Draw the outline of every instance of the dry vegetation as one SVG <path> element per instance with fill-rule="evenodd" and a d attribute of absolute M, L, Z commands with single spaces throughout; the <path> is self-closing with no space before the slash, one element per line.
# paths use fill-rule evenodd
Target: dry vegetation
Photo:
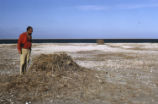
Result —
<path fill-rule="evenodd" d="M 84 100 L 89 100 L 94 98 L 97 97 L 96 94 L 99 94 L 97 90 L 97 86 L 99 86 L 104 83 L 103 80 L 99 83 L 99 72 L 93 70 L 89 70 L 85 68 L 81 67 L 74 62 L 71 57 L 64 53 L 60 54 L 51 54 L 47 55 L 43 54 L 35 58 L 27 74 L 23 76 L 13 75 L 14 76 L 5 75 L 1 75 L 0 84 L 0 103 L 7 103 L 5 104 L 12 103 L 22 102 L 23 103 L 29 101 L 33 102 L 47 99 L 51 99 L 52 101 L 58 99 L 68 99 L 66 98 L 72 99 L 74 98 Z"/>
<path fill-rule="evenodd" d="M 127 44 L 120 45 L 118 44 L 108 44 L 107 46 L 112 47 L 109 49 L 118 49 L 118 51 L 114 50 L 89 50 L 73 52 L 62 53 L 56 52 L 58 53 L 49 52 L 52 54 L 44 54 L 38 53 L 40 50 L 40 45 L 36 44 L 37 50 L 32 53 L 33 57 L 33 60 L 28 72 L 24 76 L 19 76 L 19 55 L 17 54 L 16 45 L 0 45 L 0 104 L 23 104 L 30 101 L 30 104 L 157 104 L 158 100 L 158 81 L 157 74 L 158 60 L 157 47 L 150 50 L 137 50 L 131 48 L 133 47 L 140 46 L 145 49 L 143 44 L 138 45 L 132 44 L 131 45 Z M 129 50 L 122 46 L 132 46 Z M 66 45 L 64 44 L 60 44 L 59 47 Z M 87 66 L 87 68 L 83 66 Z"/>

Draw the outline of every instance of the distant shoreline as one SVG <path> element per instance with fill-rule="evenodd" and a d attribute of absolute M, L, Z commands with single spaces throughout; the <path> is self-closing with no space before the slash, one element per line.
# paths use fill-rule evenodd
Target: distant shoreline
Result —
<path fill-rule="evenodd" d="M 96 40 L 98 39 L 33 39 L 33 43 L 96 43 Z M 158 43 L 158 39 L 103 39 L 105 43 Z M 10 44 L 17 43 L 17 39 L 0 39 L 0 44 Z"/>

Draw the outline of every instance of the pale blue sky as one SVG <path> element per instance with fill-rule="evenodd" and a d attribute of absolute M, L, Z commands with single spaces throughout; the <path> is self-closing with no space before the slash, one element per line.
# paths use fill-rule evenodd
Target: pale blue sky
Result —
<path fill-rule="evenodd" d="M 26 31 L 26 27 L 30 25 L 34 28 L 33 38 L 50 38 L 54 39 L 55 38 L 61 39 L 70 38 L 77 39 L 84 38 L 88 39 L 99 38 L 133 38 L 149 38 L 158 39 L 158 0 L 0 0 L 0 39 L 8 38 L 8 39 L 12 38 L 16 39 L 22 32 Z"/>

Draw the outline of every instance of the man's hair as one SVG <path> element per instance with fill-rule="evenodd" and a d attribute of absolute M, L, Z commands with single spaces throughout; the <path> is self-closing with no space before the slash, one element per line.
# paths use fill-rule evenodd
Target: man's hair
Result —
<path fill-rule="evenodd" d="M 33 29 L 32 30 L 34 29 L 30 26 L 28 26 L 27 28 L 27 32 L 29 29 Z"/>

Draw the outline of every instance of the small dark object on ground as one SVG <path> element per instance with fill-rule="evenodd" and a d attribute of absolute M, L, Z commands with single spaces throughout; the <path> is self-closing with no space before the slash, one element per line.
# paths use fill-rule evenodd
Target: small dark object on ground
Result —
<path fill-rule="evenodd" d="M 104 45 L 104 40 L 103 39 L 99 39 L 96 41 L 98 45 Z"/>

